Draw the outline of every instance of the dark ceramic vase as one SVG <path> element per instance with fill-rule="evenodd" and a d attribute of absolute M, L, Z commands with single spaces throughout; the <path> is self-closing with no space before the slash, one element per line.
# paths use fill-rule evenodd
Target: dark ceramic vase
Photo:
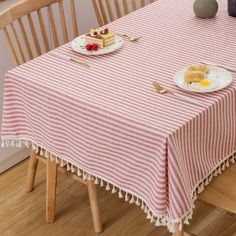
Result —
<path fill-rule="evenodd" d="M 236 17 L 236 0 L 228 0 L 228 14 L 231 16 Z"/>
<path fill-rule="evenodd" d="M 195 15 L 200 18 L 211 18 L 215 17 L 216 14 L 218 10 L 218 4 L 216 0 L 195 0 L 193 8 Z"/>

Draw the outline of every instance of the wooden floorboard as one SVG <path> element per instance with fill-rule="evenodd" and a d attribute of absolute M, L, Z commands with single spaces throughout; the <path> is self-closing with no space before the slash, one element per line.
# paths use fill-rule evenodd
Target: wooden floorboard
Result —
<path fill-rule="evenodd" d="M 24 161 L 0 175 L 0 236 L 84 236 L 94 236 L 91 214 L 89 206 L 89 202 L 87 188 L 71 179 L 67 176 L 59 174 L 58 180 L 56 220 L 53 224 L 45 224 L 45 187 L 46 169 L 44 164 L 40 163 L 37 174 L 35 190 L 30 193 L 25 193 L 24 188 L 26 176 L 27 165 L 28 161 Z M 126 203 L 118 198 L 116 194 L 114 195 L 104 190 L 99 188 L 99 197 L 102 219 L 105 231 L 99 236 L 170 236 L 164 227 L 157 228 L 149 223 L 141 209 L 133 205 Z M 236 236 L 236 216 L 199 201 L 196 205 L 193 218 L 191 225 L 187 227 L 188 231 L 200 236 Z"/>

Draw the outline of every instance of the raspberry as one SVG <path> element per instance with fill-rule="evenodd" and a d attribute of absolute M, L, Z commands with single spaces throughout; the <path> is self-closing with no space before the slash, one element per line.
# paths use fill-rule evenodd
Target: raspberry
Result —
<path fill-rule="evenodd" d="M 105 28 L 104 32 L 107 34 L 109 31 L 109 29 L 107 28 Z"/>
<path fill-rule="evenodd" d="M 98 45 L 97 44 L 93 44 L 92 46 L 92 50 L 97 51 L 98 49 Z"/>
<path fill-rule="evenodd" d="M 98 34 L 95 30 L 94 35 L 96 36 Z"/>
<path fill-rule="evenodd" d="M 86 45 L 86 50 L 91 51 L 93 47 L 93 45 L 89 44 Z"/>

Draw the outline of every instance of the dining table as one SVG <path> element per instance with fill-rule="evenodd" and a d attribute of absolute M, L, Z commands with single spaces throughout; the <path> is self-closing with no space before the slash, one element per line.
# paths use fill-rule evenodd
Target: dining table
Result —
<path fill-rule="evenodd" d="M 235 78 L 225 89 L 209 93 L 195 93 L 186 91 L 176 86 L 173 80 L 174 74 L 182 68 L 205 60 L 236 68 L 236 19 L 227 15 L 227 1 L 219 1 L 219 11 L 214 19 L 201 19 L 194 16 L 192 0 L 159 0 L 110 23 L 106 26 L 115 33 L 142 36 L 135 42 L 129 42 L 126 38 L 122 47 L 113 53 L 97 56 L 86 56 L 73 51 L 70 43 L 58 47 L 53 51 L 88 63 L 87 67 L 54 56 L 49 52 L 7 72 L 5 76 L 3 112 L 1 133 L 2 147 L 15 146 L 31 146 L 47 158 L 55 159 L 58 164 L 67 166 L 67 170 L 82 176 L 84 180 L 94 179 L 95 183 L 128 202 L 139 206 L 146 214 L 148 219 L 157 226 L 167 226 L 170 232 L 174 232 L 177 223 L 189 224 L 198 195 L 216 176 L 220 174 L 236 160 L 236 82 Z M 195 104 L 179 98 L 172 93 L 158 94 L 153 85 L 153 81 L 157 81 L 166 89 L 195 100 Z M 233 79 L 236 74 L 232 71 Z"/>

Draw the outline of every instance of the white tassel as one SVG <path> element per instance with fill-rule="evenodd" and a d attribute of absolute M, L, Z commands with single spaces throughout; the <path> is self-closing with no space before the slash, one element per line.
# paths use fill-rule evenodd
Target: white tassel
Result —
<path fill-rule="evenodd" d="M 128 193 L 126 191 L 125 197 L 125 201 L 128 202 L 129 200 Z"/>
<path fill-rule="evenodd" d="M 235 163 L 235 158 L 234 157 L 230 160 L 232 162 L 230 163 Z"/>
<path fill-rule="evenodd" d="M 105 189 L 108 191 L 111 189 L 109 184 L 108 182 Z"/>
<path fill-rule="evenodd" d="M 74 165 L 71 165 L 71 172 L 74 173 L 75 172 L 75 168 Z"/>
<path fill-rule="evenodd" d="M 147 205 L 146 204 L 144 211 L 147 215 L 148 209 Z"/>
<path fill-rule="evenodd" d="M 59 160 L 57 156 L 56 156 L 55 160 L 56 158 L 56 163 L 59 164 Z"/>
<path fill-rule="evenodd" d="M 157 219 L 155 225 L 156 226 L 161 226 L 162 225 L 160 221 L 158 220 L 160 219 Z"/>
<path fill-rule="evenodd" d="M 44 156 L 44 153 L 42 148 L 41 147 L 40 154 L 42 156 Z"/>
<path fill-rule="evenodd" d="M 179 225 L 179 231 L 183 231 L 183 225 L 182 220 Z"/>
<path fill-rule="evenodd" d="M 221 167 L 219 167 L 218 170 L 218 174 L 222 174 Z"/>
<path fill-rule="evenodd" d="M 212 174 L 210 175 L 208 180 L 210 181 L 208 182 L 211 182 L 213 178 L 213 175 Z"/>
<path fill-rule="evenodd" d="M 204 185 L 205 184 L 201 183 L 198 188 L 198 193 L 201 193 L 204 189 Z"/>
<path fill-rule="evenodd" d="M 142 200 L 141 209 L 144 210 L 145 206 L 144 207 L 144 202 Z"/>
<path fill-rule="evenodd" d="M 188 219 L 191 220 L 193 215 L 193 211 L 192 208 L 188 216 Z"/>
<path fill-rule="evenodd" d="M 95 185 L 99 184 L 99 182 L 97 176 L 94 183 L 97 184 Z"/>
<path fill-rule="evenodd" d="M 193 200 L 194 202 L 197 198 L 197 192 L 195 190 L 193 193 Z"/>
<path fill-rule="evenodd" d="M 101 179 L 100 183 L 100 187 L 103 187 L 104 185 L 104 183 L 102 179 Z"/>
<path fill-rule="evenodd" d="M 13 138 L 10 144 L 11 147 L 14 147 L 15 145 Z"/>
<path fill-rule="evenodd" d="M 113 194 L 117 192 L 116 188 L 114 187 L 116 186 L 113 186 L 111 194 L 112 193 Z"/>
<path fill-rule="evenodd" d="M 226 167 L 229 167 L 230 166 L 229 159 L 226 161 Z"/>
<path fill-rule="evenodd" d="M 6 144 L 5 142 L 7 148 L 8 147 L 10 146 L 10 140 L 6 140 Z"/>
<path fill-rule="evenodd" d="M 221 170 L 222 169 L 224 172 L 225 168 L 225 162 L 224 164 L 223 162 Z"/>
<path fill-rule="evenodd" d="M 2 140 L 1 147 L 3 148 L 5 146 L 4 143 L 5 145 L 4 140 Z"/>
<path fill-rule="evenodd" d="M 207 177 L 204 183 L 205 183 L 205 186 L 209 184 L 209 181 Z"/>
<path fill-rule="evenodd" d="M 24 143 L 27 148 L 29 148 L 29 144 L 28 140 L 24 140 L 26 141 Z"/>
<path fill-rule="evenodd" d="M 150 211 L 148 211 L 147 216 L 146 218 L 149 219 L 151 219 L 151 216 Z"/>
<path fill-rule="evenodd" d="M 131 204 L 135 203 L 135 199 L 133 195 L 132 196 L 132 197 L 130 201 L 128 202 Z"/>
<path fill-rule="evenodd" d="M 121 190 L 119 190 L 119 198 L 123 198 L 123 196 Z"/>
<path fill-rule="evenodd" d="M 78 167 L 77 170 L 77 174 L 78 176 L 82 176 L 82 173 L 80 169 Z"/>
<path fill-rule="evenodd" d="M 45 151 L 45 157 L 48 158 L 49 158 L 49 152 L 47 151 Z"/>
<path fill-rule="evenodd" d="M 16 147 L 20 148 L 21 146 L 21 140 L 17 140 L 16 143 Z"/>
<path fill-rule="evenodd" d="M 54 159 L 53 154 L 50 154 L 50 159 L 53 163 Z"/>
<path fill-rule="evenodd" d="M 166 225 L 167 222 L 165 216 L 161 218 L 161 223 L 162 225 Z"/>
<path fill-rule="evenodd" d="M 138 197 L 135 203 L 137 206 L 140 206 L 140 203 Z"/>
<path fill-rule="evenodd" d="M 86 172 L 83 172 L 83 180 L 85 180 L 85 182 L 88 178 L 88 176 Z"/>
<path fill-rule="evenodd" d="M 64 162 L 65 161 L 61 160 L 60 167 L 64 167 Z"/>
<path fill-rule="evenodd" d="M 151 217 L 150 223 L 154 223 L 155 221 L 153 214 Z"/>
<path fill-rule="evenodd" d="M 39 152 L 39 147 L 37 146 L 35 150 L 38 155 Z"/>
<path fill-rule="evenodd" d="M 184 225 L 185 224 L 189 225 L 190 224 L 187 216 L 184 221 Z"/>
<path fill-rule="evenodd" d="M 70 169 L 70 165 L 71 164 L 67 163 L 67 171 L 70 171 L 71 167 Z"/>
<path fill-rule="evenodd" d="M 88 179 L 86 180 L 90 181 L 91 180 L 91 176 L 92 175 L 88 174 Z"/>
<path fill-rule="evenodd" d="M 213 174 L 214 177 L 215 175 L 215 178 L 218 174 L 217 170 L 215 170 Z"/>

